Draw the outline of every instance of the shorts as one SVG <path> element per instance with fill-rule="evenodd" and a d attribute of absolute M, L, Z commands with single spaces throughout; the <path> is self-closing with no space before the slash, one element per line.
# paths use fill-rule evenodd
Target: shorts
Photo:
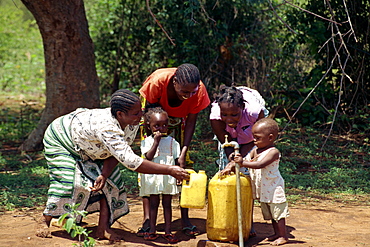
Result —
<path fill-rule="evenodd" d="M 265 221 L 266 220 L 275 220 L 277 223 L 280 219 L 284 218 L 287 218 L 289 215 L 288 204 L 287 202 L 279 203 L 267 203 L 261 202 L 261 210 Z"/>

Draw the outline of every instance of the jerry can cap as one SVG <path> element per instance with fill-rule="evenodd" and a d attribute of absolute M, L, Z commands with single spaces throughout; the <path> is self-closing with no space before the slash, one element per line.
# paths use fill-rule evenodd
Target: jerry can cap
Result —
<path fill-rule="evenodd" d="M 189 173 L 197 173 L 192 169 L 184 169 Z"/>

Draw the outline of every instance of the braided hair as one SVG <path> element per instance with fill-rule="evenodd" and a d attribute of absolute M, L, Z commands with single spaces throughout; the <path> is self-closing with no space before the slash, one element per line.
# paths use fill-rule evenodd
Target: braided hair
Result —
<path fill-rule="evenodd" d="M 187 63 L 180 65 L 177 69 L 175 73 L 175 77 L 177 82 L 178 83 L 183 86 L 183 85 L 192 84 L 199 84 L 200 80 L 200 74 L 198 69 L 195 65 Z"/>
<path fill-rule="evenodd" d="M 139 97 L 134 93 L 129 90 L 125 89 L 120 89 L 113 93 L 110 101 L 111 111 L 112 115 L 116 118 L 118 113 L 116 112 L 121 111 L 127 114 L 127 113 L 136 103 L 140 101 Z"/>
<path fill-rule="evenodd" d="M 235 105 L 241 108 L 243 108 L 244 104 L 245 101 L 243 97 L 243 93 L 238 89 L 235 87 L 228 87 L 224 85 L 223 85 L 221 86 L 220 87 L 220 92 L 215 98 L 217 103 L 230 103 Z"/>
<path fill-rule="evenodd" d="M 144 115 L 144 119 L 146 124 L 149 124 L 151 118 L 153 114 L 160 114 L 164 113 L 168 116 L 167 112 L 158 104 L 150 104 L 146 106 Z"/>

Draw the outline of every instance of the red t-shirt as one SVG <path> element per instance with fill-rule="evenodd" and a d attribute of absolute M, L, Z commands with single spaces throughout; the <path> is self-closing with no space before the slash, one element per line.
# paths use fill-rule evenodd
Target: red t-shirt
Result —
<path fill-rule="evenodd" d="M 205 108 L 210 104 L 210 100 L 206 89 L 204 84 L 200 80 L 199 89 L 196 94 L 189 98 L 183 101 L 180 106 L 176 107 L 171 107 L 168 103 L 167 88 L 169 83 L 174 75 L 177 68 L 163 68 L 155 71 L 148 77 L 139 91 L 142 96 L 150 103 L 159 103 L 169 116 L 174 117 L 186 117 L 189 113 L 194 114 L 198 113 Z"/>

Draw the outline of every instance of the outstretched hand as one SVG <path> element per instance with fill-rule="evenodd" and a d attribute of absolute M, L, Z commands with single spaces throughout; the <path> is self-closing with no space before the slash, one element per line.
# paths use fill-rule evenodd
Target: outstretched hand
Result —
<path fill-rule="evenodd" d="M 170 175 L 176 178 L 176 179 L 181 181 L 185 179 L 189 179 L 190 176 L 188 172 L 184 169 L 178 166 L 172 166 L 168 167 L 170 168 Z"/>

